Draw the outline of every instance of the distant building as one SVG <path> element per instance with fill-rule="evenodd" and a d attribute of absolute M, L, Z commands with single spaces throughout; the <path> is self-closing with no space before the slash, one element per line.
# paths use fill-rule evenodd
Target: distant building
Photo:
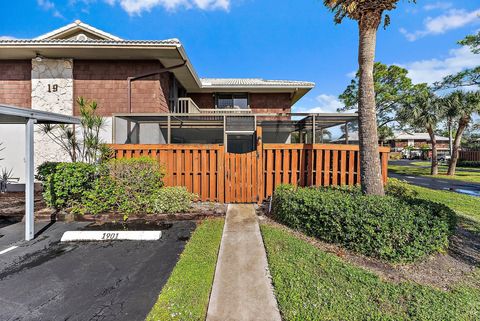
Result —
<path fill-rule="evenodd" d="M 426 158 L 431 157 L 431 141 L 428 133 L 408 133 L 402 132 L 394 134 L 394 137 L 387 140 L 384 145 L 390 146 L 392 152 L 401 152 L 405 158 Z M 441 156 L 449 155 L 449 139 L 450 138 L 436 135 L 438 155 Z M 358 132 L 352 132 L 348 134 L 348 144 L 359 144 Z M 338 139 L 332 142 L 335 143 L 344 143 L 346 140 L 345 134 Z"/>

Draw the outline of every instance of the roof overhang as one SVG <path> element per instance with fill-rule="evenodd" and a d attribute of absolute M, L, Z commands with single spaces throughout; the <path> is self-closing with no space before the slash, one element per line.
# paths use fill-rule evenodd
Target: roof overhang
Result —
<path fill-rule="evenodd" d="M 183 46 L 178 39 L 173 39 L 157 41 L 141 40 L 90 40 L 84 41 L 65 39 L 38 39 L 34 40 L 0 40 L 0 60 L 27 60 L 39 57 L 49 59 L 106 60 L 158 60 L 166 68 L 181 64 L 186 61 L 185 65 L 171 71 L 186 90 L 191 93 L 205 93 L 224 92 L 233 93 L 238 92 L 261 93 L 289 93 L 293 105 L 314 87 L 315 83 L 297 82 L 290 82 L 280 85 L 276 83 L 259 84 L 229 84 L 225 85 L 202 83 L 188 57 Z M 138 75 L 130 75 L 134 77 Z"/>
<path fill-rule="evenodd" d="M 30 119 L 34 119 L 37 124 L 80 124 L 80 120 L 75 117 L 37 110 L 18 107 L 0 104 L 0 124 L 24 124 Z"/>
<path fill-rule="evenodd" d="M 289 93 L 291 99 L 292 105 L 294 104 L 312 89 L 315 85 L 309 86 L 207 86 L 203 85 L 202 87 L 195 90 L 189 91 L 192 93 L 246 93 L 244 92 L 253 93 Z"/>
<path fill-rule="evenodd" d="M 79 41 L 61 40 L 57 41 L 45 40 L 7 40 L 0 42 L 0 60 L 12 60 L 33 59 L 39 56 L 45 58 L 57 59 L 68 58 L 82 60 L 159 60 L 163 66 L 168 67 L 175 66 L 187 61 L 183 67 L 172 70 L 178 80 L 188 91 L 192 90 L 196 90 L 202 85 L 182 46 L 177 40 L 169 40 L 160 42 L 152 41 Z"/>

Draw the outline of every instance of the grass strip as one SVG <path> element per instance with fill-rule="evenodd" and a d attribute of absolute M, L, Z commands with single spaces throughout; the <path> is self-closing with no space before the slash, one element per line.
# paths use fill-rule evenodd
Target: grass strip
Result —
<path fill-rule="evenodd" d="M 423 167 L 419 166 L 411 166 L 395 165 L 389 164 L 388 168 L 390 172 L 403 175 L 414 176 L 418 176 L 431 177 L 445 179 L 457 180 L 467 182 L 480 183 L 480 172 L 466 171 L 456 171 L 456 175 L 452 176 L 446 175 L 447 171 L 447 167 L 441 166 L 439 168 L 439 174 L 434 176 L 430 175 L 430 168 Z"/>
<path fill-rule="evenodd" d="M 157 301 L 146 319 L 148 321 L 164 321 L 175 320 L 190 321 L 205 320 L 217 259 L 224 223 L 224 219 L 210 219 L 202 222 L 193 233 L 170 277 L 161 292 Z"/>
<path fill-rule="evenodd" d="M 480 316 L 480 281 L 474 285 L 459 285 L 449 292 L 408 282 L 396 284 L 384 281 L 374 274 L 346 262 L 332 254 L 326 253 L 280 228 L 263 224 L 261 228 L 267 253 L 270 270 L 280 310 L 285 321 L 298 320 L 306 321 L 323 320 L 478 320 Z"/>
<path fill-rule="evenodd" d="M 449 207 L 453 210 L 463 219 L 460 222 L 468 223 L 470 229 L 480 232 L 480 198 L 472 196 L 460 194 L 455 192 L 447 191 L 435 190 L 418 186 L 412 185 L 410 187 L 418 192 L 418 197 L 424 199 L 440 203 Z"/>

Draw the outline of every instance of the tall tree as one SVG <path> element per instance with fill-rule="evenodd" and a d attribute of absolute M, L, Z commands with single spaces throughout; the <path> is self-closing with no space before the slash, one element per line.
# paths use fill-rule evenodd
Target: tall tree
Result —
<path fill-rule="evenodd" d="M 448 95 L 444 100 L 446 112 L 457 126 L 455 133 L 451 158 L 448 170 L 448 175 L 455 175 L 463 134 L 472 121 L 474 113 L 480 113 L 480 92 L 466 92 L 459 90 L 457 90 Z"/>
<path fill-rule="evenodd" d="M 429 88 L 425 87 L 423 91 L 417 91 L 416 93 L 409 102 L 405 104 L 399 112 L 399 119 L 401 123 L 410 127 L 415 130 L 420 129 L 427 130 L 430 138 L 432 154 L 431 161 L 431 175 L 438 175 L 438 153 L 436 137 L 436 132 L 438 124 L 443 120 L 442 101 Z"/>
<path fill-rule="evenodd" d="M 359 92 L 358 96 L 359 130 L 359 139 L 361 163 L 360 169 L 362 190 L 365 194 L 378 195 L 384 195 L 384 188 L 382 180 L 378 141 L 376 114 L 374 79 L 373 74 L 376 44 L 376 39 L 377 31 L 382 21 L 384 12 L 395 9 L 396 5 L 399 0 L 324 0 L 324 5 L 328 7 L 334 14 L 334 21 L 338 24 L 342 22 L 344 18 L 348 18 L 358 22 L 359 34 L 359 54 L 358 58 L 359 66 Z M 388 14 L 383 22 L 386 27 L 390 21 Z"/>
<path fill-rule="evenodd" d="M 408 76 L 408 70 L 395 65 L 386 65 L 375 61 L 373 74 L 374 80 L 375 96 L 376 112 L 378 125 L 379 129 L 395 121 L 396 121 L 396 113 L 399 108 L 413 97 L 412 93 L 420 86 L 425 85 L 414 85 L 412 81 Z M 339 97 L 339 99 L 343 102 L 345 107 L 338 109 L 338 111 L 346 111 L 358 108 L 359 98 L 359 82 L 360 74 L 358 71 L 355 77 Z"/>

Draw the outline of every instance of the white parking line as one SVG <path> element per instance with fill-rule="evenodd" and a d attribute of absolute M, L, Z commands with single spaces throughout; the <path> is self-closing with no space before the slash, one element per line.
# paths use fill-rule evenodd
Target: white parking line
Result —
<path fill-rule="evenodd" d="M 63 235 L 60 242 L 79 241 L 102 241 L 125 240 L 150 241 L 159 240 L 162 235 L 162 231 L 66 231 Z"/>
<path fill-rule="evenodd" d="M 19 246 L 12 246 L 4 250 L 0 251 L 0 255 L 4 254 L 17 248 Z"/>

